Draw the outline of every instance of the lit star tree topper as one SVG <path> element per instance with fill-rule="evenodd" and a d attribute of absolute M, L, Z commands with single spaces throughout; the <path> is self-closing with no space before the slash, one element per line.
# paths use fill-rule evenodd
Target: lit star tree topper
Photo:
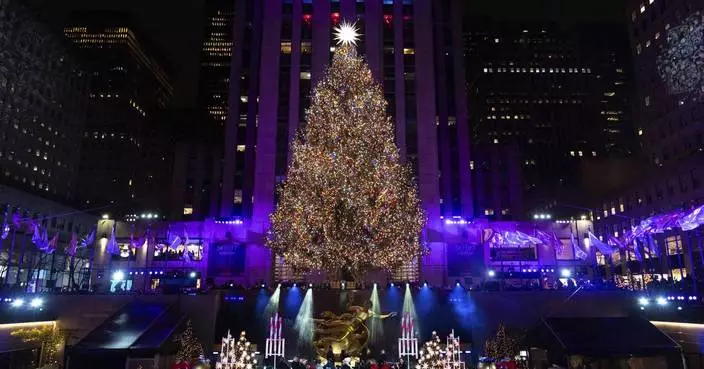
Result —
<path fill-rule="evenodd" d="M 334 33 L 337 44 L 343 46 L 356 46 L 356 42 L 358 41 L 360 35 L 357 28 L 356 24 L 345 21 L 343 21 L 339 26 L 335 28 Z"/>
<path fill-rule="evenodd" d="M 419 256 L 424 250 L 420 240 L 420 235 L 425 219 L 419 204 L 416 187 L 409 168 L 401 163 L 394 139 L 394 126 L 387 113 L 382 86 L 375 81 L 367 65 L 356 53 L 354 43 L 358 35 L 351 25 L 345 23 L 338 29 L 340 46 L 336 51 L 331 65 L 312 91 L 311 107 L 307 110 L 306 123 L 292 144 L 292 156 L 286 179 L 280 188 L 278 205 L 271 217 L 271 226 L 267 242 L 276 254 L 284 257 L 287 264 L 300 271 L 323 270 L 333 274 L 347 269 L 357 281 L 361 279 L 366 271 L 373 268 L 383 268 L 390 271 Z"/>

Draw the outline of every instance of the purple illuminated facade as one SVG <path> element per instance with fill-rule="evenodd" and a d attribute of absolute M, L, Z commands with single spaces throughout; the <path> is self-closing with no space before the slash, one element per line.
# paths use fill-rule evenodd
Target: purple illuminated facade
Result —
<path fill-rule="evenodd" d="M 470 132 L 465 84 L 466 57 L 463 45 L 461 0 L 339 0 L 237 0 L 234 7 L 230 75 L 229 106 L 225 123 L 219 216 L 199 221 L 154 223 L 141 219 L 131 226 L 118 222 L 116 240 L 127 249 L 131 235 L 141 237 L 149 231 L 154 240 L 131 254 L 96 259 L 94 271 L 107 276 L 117 269 L 125 271 L 137 288 L 153 289 L 153 278 L 161 279 L 162 272 L 196 273 L 198 280 L 249 285 L 277 280 L 324 282 L 338 278 L 320 274 L 298 275 L 264 245 L 270 217 L 276 206 L 276 187 L 285 178 L 289 156 L 289 145 L 297 130 L 304 122 L 311 88 L 321 76 L 335 49 L 331 36 L 334 25 L 344 20 L 354 20 L 364 35 L 358 44 L 376 78 L 383 84 L 389 112 L 396 122 L 396 140 L 403 160 L 413 167 L 423 208 L 428 219 L 423 238 L 430 250 L 429 254 L 392 273 L 369 273 L 368 282 L 423 280 L 434 286 L 448 286 L 458 280 L 468 284 L 483 283 L 488 274 L 519 273 L 519 281 L 559 277 L 563 268 L 583 277 L 594 276 L 594 255 L 583 242 L 583 234 L 592 230 L 590 221 L 555 222 L 542 220 L 533 222 L 490 222 L 473 212 L 470 149 Z M 104 221 L 100 231 L 104 244 L 111 237 L 112 221 Z M 104 254 L 105 248 L 98 242 L 98 255 Z M 529 237 L 541 234 L 541 242 Z"/>

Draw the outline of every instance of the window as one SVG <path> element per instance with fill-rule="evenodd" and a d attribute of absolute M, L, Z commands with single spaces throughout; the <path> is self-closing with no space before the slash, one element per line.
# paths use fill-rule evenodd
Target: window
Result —
<path fill-rule="evenodd" d="M 301 53 L 304 54 L 311 54 L 312 50 L 312 45 L 310 41 L 303 41 L 305 42 L 301 42 Z"/>
<path fill-rule="evenodd" d="M 301 73 L 300 71 L 300 79 L 305 80 L 310 80 L 311 78 L 311 72 L 306 71 L 302 71 Z"/>
<path fill-rule="evenodd" d="M 247 145 L 237 145 L 237 152 L 245 152 L 246 146 Z"/>
<path fill-rule="evenodd" d="M 193 208 L 190 206 L 186 206 L 188 207 L 184 207 L 183 211 L 183 215 L 192 215 L 193 213 Z"/>
<path fill-rule="evenodd" d="M 281 42 L 281 46 L 280 49 L 282 54 L 291 54 L 292 49 L 292 45 L 290 41 L 283 41 L 285 42 Z"/>
<path fill-rule="evenodd" d="M 671 236 L 666 238 L 665 241 L 666 246 L 668 255 L 677 255 L 682 253 L 682 245 L 681 236 L 679 235 L 674 235 L 676 236 Z"/>
<path fill-rule="evenodd" d="M 415 49 L 413 48 L 404 48 L 403 51 L 404 55 L 414 55 L 415 53 Z"/>

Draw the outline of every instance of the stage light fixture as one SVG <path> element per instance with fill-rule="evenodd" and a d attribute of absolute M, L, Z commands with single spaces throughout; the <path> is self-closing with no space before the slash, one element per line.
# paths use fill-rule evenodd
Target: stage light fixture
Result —
<path fill-rule="evenodd" d="M 23 306 L 24 304 L 24 300 L 22 299 L 16 299 L 11 302 L 11 306 L 14 308 L 18 308 Z"/>
<path fill-rule="evenodd" d="M 112 275 L 112 280 L 116 282 L 119 282 L 124 280 L 125 276 L 123 271 L 119 270 L 117 271 L 115 271 Z"/>
<path fill-rule="evenodd" d="M 190 278 L 196 278 L 197 275 L 195 271 L 191 271 L 189 275 Z"/>
<path fill-rule="evenodd" d="M 639 305 L 644 306 L 650 305 L 649 304 L 649 299 L 644 297 L 640 297 L 638 300 Z"/>
<path fill-rule="evenodd" d="M 661 306 L 667 305 L 668 303 L 668 301 L 663 297 L 658 297 L 656 300 L 657 304 Z"/>
<path fill-rule="evenodd" d="M 571 277 L 571 270 L 567 269 L 562 269 L 561 271 L 561 275 L 563 278 L 567 278 Z"/>
<path fill-rule="evenodd" d="M 38 308 L 42 306 L 43 302 L 44 301 L 40 298 L 35 298 L 31 300 L 30 305 L 33 308 Z"/>
<path fill-rule="evenodd" d="M 495 271 L 493 270 L 489 270 L 487 273 L 489 277 L 494 277 L 495 275 Z"/>

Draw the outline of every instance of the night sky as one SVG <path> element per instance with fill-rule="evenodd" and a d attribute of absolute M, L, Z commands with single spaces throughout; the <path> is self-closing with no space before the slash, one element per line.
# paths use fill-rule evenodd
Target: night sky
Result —
<path fill-rule="evenodd" d="M 197 94 L 200 51 L 200 41 L 202 36 L 203 0 L 24 0 L 38 12 L 45 21 L 58 31 L 62 28 L 68 16 L 75 10 L 115 10 L 129 12 L 139 24 L 141 29 L 159 49 L 164 58 L 168 61 L 175 90 L 174 103 L 175 108 L 195 107 Z M 466 0 L 465 16 L 472 17 L 513 20 L 517 19 L 546 19 L 569 22 L 610 21 L 616 22 L 625 20 L 624 0 Z"/>

